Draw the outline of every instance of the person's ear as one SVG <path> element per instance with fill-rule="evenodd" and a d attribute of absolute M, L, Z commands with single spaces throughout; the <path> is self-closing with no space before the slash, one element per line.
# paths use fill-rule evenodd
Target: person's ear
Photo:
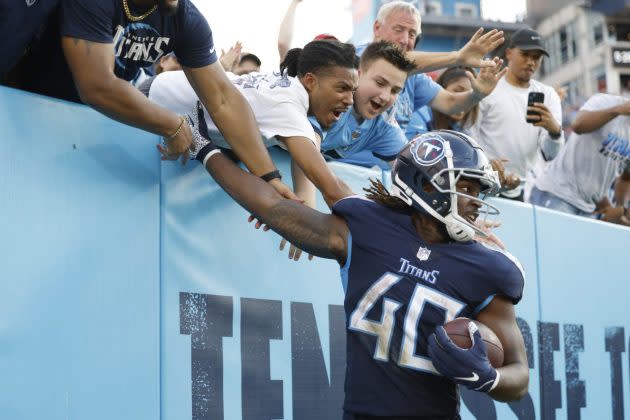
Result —
<path fill-rule="evenodd" d="M 308 72 L 301 78 L 301 82 L 304 87 L 309 93 L 316 89 L 316 88 L 318 84 L 318 80 L 316 75 L 310 72 Z"/>

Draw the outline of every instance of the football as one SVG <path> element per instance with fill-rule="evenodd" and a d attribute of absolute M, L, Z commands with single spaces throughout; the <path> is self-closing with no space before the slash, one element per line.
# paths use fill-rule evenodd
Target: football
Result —
<path fill-rule="evenodd" d="M 468 329 L 468 323 L 471 321 L 475 323 L 479 329 L 482 338 L 486 345 L 488 358 L 492 366 L 496 368 L 503 366 L 504 358 L 504 354 L 502 345 L 499 339 L 492 330 L 481 322 L 467 318 L 461 317 L 448 322 L 444 326 L 446 333 L 454 344 L 463 349 L 469 349 L 472 345 Z"/>

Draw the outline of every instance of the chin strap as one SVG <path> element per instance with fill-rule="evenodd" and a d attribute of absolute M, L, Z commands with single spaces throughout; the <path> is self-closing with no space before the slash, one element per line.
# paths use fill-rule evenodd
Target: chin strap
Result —
<path fill-rule="evenodd" d="M 463 242 L 472 240 L 476 234 L 474 229 L 470 226 L 456 219 L 456 217 L 451 213 L 450 213 L 444 217 L 444 222 L 448 233 L 451 238 L 452 239 L 459 242 Z"/>
<path fill-rule="evenodd" d="M 475 235 L 475 230 L 464 222 L 460 221 L 451 213 L 445 216 L 441 215 L 428 205 L 416 195 L 414 191 L 405 184 L 397 175 L 392 183 L 392 195 L 401 199 L 411 207 L 414 201 L 421 206 L 426 212 L 445 225 L 450 238 L 456 241 L 461 242 L 472 240 Z"/>

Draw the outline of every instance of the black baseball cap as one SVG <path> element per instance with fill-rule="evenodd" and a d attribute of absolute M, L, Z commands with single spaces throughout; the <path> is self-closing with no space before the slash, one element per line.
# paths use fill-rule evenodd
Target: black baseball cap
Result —
<path fill-rule="evenodd" d="M 549 57 L 548 53 L 545 49 L 542 42 L 542 38 L 539 33 L 534 30 L 530 28 L 523 28 L 518 30 L 512 34 L 510 39 L 509 48 L 519 48 L 523 50 L 539 50 L 544 54 Z"/>

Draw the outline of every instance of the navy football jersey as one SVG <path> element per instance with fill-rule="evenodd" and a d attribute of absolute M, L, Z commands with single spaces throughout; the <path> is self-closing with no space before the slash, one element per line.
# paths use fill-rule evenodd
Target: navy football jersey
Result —
<path fill-rule="evenodd" d="M 409 215 L 389 209 L 368 199 L 356 196 L 342 199 L 333 206 L 333 212 L 346 220 L 350 231 L 347 263 L 340 269 L 345 295 L 344 304 L 347 326 L 347 362 L 344 411 L 375 416 L 417 416 L 452 418 L 459 412 L 459 397 L 456 383 L 437 373 L 427 353 L 427 340 L 437 327 L 459 316 L 474 318 L 496 295 L 507 296 L 515 305 L 521 298 L 525 279 L 519 263 L 508 254 L 491 249 L 475 241 L 459 243 L 428 244 L 419 237 Z"/>

